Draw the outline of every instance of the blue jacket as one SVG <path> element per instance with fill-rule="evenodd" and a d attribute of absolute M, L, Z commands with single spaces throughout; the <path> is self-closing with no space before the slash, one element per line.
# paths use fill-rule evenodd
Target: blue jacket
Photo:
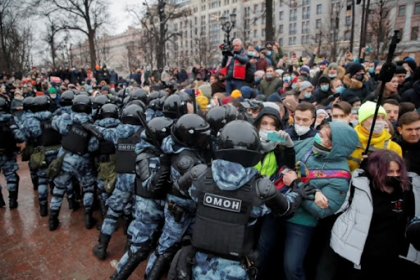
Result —
<path fill-rule="evenodd" d="M 301 141 L 295 142 L 296 157 L 296 161 L 304 162 L 306 166 L 309 170 L 341 170 L 350 171 L 347 158 L 350 156 L 359 144 L 359 140 L 356 132 L 347 124 L 339 122 L 329 122 L 331 128 L 333 148 L 328 156 L 317 156 L 312 153 L 314 139 L 312 138 Z M 338 178 L 330 179 L 320 179 L 312 180 L 310 184 L 321 191 L 327 198 L 329 203 L 329 207 L 325 209 L 319 208 L 314 202 L 314 200 L 307 199 L 303 200 L 301 205 L 297 210 L 294 216 L 287 221 L 294 223 L 309 226 L 316 226 L 319 219 L 327 217 L 337 212 L 345 200 L 347 192 L 349 188 L 349 180 Z"/>

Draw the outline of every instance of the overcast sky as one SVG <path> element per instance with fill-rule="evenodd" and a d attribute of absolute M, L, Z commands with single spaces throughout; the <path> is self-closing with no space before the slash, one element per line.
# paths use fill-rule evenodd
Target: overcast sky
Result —
<path fill-rule="evenodd" d="M 109 11 L 111 18 L 111 23 L 109 29 L 110 34 L 118 34 L 124 32 L 128 26 L 133 24 L 133 17 L 126 11 L 126 7 L 129 6 L 139 5 L 140 6 L 143 1 L 141 0 L 109 0 L 110 4 Z"/>

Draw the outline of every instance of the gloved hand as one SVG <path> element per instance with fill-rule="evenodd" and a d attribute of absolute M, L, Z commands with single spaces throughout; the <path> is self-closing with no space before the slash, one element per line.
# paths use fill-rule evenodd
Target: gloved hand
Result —
<path fill-rule="evenodd" d="M 92 135 L 100 140 L 103 140 L 103 135 L 99 129 L 94 125 L 90 123 L 83 123 L 82 126 L 85 130 L 92 134 Z"/>
<path fill-rule="evenodd" d="M 170 166 L 170 157 L 166 154 L 162 153 L 159 157 L 161 167 L 162 166 Z"/>
<path fill-rule="evenodd" d="M 170 269 L 168 273 L 168 280 L 188 280 L 192 279 L 192 267 L 194 263 L 194 259 L 196 250 L 193 246 L 189 245 L 181 248 L 177 253 L 172 261 Z"/>
<path fill-rule="evenodd" d="M 314 200 L 317 189 L 313 186 L 309 184 L 308 184 L 303 187 L 303 197 L 306 199 L 310 200 Z"/>
<path fill-rule="evenodd" d="M 294 147 L 294 145 L 293 141 L 288 133 L 282 130 L 275 132 L 268 133 L 268 140 L 272 141 L 270 142 L 275 142 L 286 147 L 290 148 Z"/>

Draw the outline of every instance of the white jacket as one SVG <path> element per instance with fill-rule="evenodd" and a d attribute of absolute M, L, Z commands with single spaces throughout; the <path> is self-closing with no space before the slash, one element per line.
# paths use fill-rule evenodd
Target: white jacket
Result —
<path fill-rule="evenodd" d="M 372 198 L 369 186 L 369 179 L 366 177 L 360 177 L 362 170 L 355 170 L 353 173 L 352 183 L 355 189 L 351 205 L 338 217 L 332 229 L 330 243 L 331 248 L 339 255 L 355 264 L 355 266 L 360 266 L 360 262 L 368 234 L 370 226 L 373 211 Z M 420 216 L 420 177 L 415 173 L 410 172 L 409 175 L 412 179 L 413 188 L 415 199 L 415 215 Z M 407 256 L 400 256 L 420 265 L 420 252 L 416 250 L 411 244 Z"/>

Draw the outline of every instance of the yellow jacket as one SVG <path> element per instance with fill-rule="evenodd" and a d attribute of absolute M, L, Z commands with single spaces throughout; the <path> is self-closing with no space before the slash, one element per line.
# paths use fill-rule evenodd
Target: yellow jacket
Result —
<path fill-rule="evenodd" d="M 372 151 L 384 149 L 390 150 L 396 152 L 402 158 L 402 150 L 400 146 L 395 142 L 391 140 L 392 136 L 387 130 L 384 130 L 382 134 L 378 136 L 373 136 L 371 140 L 369 151 L 373 152 Z M 354 151 L 349 160 L 349 166 L 352 171 L 359 168 L 360 164 L 362 160 L 362 153 L 365 151 L 369 136 L 369 131 L 367 130 L 359 124 L 354 128 L 357 133 L 362 147 L 359 147 Z"/>

